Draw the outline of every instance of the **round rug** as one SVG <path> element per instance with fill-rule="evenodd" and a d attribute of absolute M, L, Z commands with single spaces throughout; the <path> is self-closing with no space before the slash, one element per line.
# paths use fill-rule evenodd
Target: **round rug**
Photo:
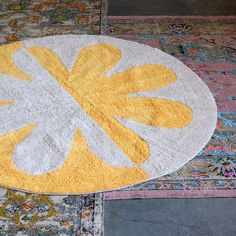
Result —
<path fill-rule="evenodd" d="M 213 133 L 216 123 L 216 105 L 212 95 L 207 87 L 197 75 L 177 59 L 157 49 L 130 41 L 101 36 L 75 35 L 45 37 L 0 46 L 0 186 L 32 192 L 60 194 L 74 194 L 112 190 L 141 182 L 168 174 L 178 169 L 194 157 L 206 145 Z"/>

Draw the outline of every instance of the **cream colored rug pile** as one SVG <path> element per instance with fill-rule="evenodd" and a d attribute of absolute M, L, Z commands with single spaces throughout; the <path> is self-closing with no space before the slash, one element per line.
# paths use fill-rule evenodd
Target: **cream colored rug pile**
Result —
<path fill-rule="evenodd" d="M 197 75 L 175 58 L 159 50 L 133 42 L 103 36 L 73 35 L 64 35 L 29 40 L 0 46 L 0 186 L 32 192 L 60 194 L 73 194 L 102 191 L 116 189 L 171 173 L 193 158 L 205 146 L 212 135 L 216 124 L 216 106 L 212 95 L 207 87 Z"/>

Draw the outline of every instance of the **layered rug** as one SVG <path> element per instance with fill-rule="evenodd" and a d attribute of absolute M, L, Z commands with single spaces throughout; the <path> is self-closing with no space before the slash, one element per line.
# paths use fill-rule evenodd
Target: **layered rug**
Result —
<path fill-rule="evenodd" d="M 236 197 L 236 99 L 235 95 L 236 87 L 236 43 L 236 32 L 235 27 L 236 21 L 236 17 L 160 17 L 154 16 L 147 17 L 143 16 L 131 17 L 106 16 L 104 13 L 102 33 L 114 37 L 135 41 L 158 48 L 177 58 L 199 75 L 203 81 L 207 84 L 214 96 L 217 104 L 218 114 L 217 128 L 207 146 L 198 153 L 195 158 L 179 170 L 169 175 L 124 189 L 120 191 L 110 192 L 105 194 L 105 198 L 109 200 L 116 199 L 143 198 L 152 198 L 221 197 Z"/>
<path fill-rule="evenodd" d="M 209 143 L 195 158 L 182 168 L 170 175 L 130 187 L 120 191 L 105 193 L 105 199 L 113 199 L 163 197 L 179 197 L 236 196 L 235 189 L 236 185 L 235 168 L 236 141 L 235 134 L 236 129 L 235 74 L 235 18 L 165 17 L 107 17 L 105 13 L 102 17 L 103 21 L 102 34 L 143 43 L 160 49 L 176 57 L 198 74 L 207 84 L 214 95 L 219 110 L 217 129 Z M 29 194 L 11 190 L 1 189 L 0 200 L 0 232 L 5 235 L 14 235 L 20 232 L 24 235 L 54 234 L 67 235 L 102 235 L 102 194 L 86 194 L 75 197 L 66 195 L 60 196 Z M 90 1 L 34 1 L 20 0 L 18 1 L 1 1 L 0 28 L 1 28 L 0 43 L 4 44 L 28 38 L 62 34 L 100 34 L 100 14 L 101 2 L 96 0 Z"/>

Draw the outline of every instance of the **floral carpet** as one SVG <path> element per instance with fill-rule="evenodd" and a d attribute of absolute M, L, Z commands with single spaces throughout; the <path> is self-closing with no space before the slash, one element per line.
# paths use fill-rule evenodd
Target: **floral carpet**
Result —
<path fill-rule="evenodd" d="M 51 1 L 33 0 L 4 0 L 0 2 L 0 43 L 3 44 L 22 39 L 36 37 L 41 37 L 50 35 L 67 34 L 100 34 L 100 22 L 101 0 L 78 0 L 70 1 L 66 0 L 62 1 L 56 0 Z"/>
<path fill-rule="evenodd" d="M 83 235 L 90 236 L 95 235 L 102 235 L 103 227 L 103 198 L 102 194 L 92 194 L 73 196 L 51 196 L 30 194 L 26 194 L 21 192 L 0 188 L 0 235 Z M 0 45 L 23 39 L 58 34 L 100 34 L 100 16 L 101 4 L 100 0 L 51 1 L 33 0 L 4 0 L 0 2 Z"/>
<path fill-rule="evenodd" d="M 0 235 L 13 235 L 21 233 L 21 235 L 102 235 L 102 222 L 103 218 L 102 213 L 102 205 L 103 203 L 101 194 L 91 195 L 63 196 L 53 196 L 43 195 L 25 194 L 25 193 L 1 189 L 0 208 Z"/>
<path fill-rule="evenodd" d="M 131 17 L 127 16 L 103 16 L 103 23 L 102 34 L 143 43 L 160 49 L 178 58 L 187 65 L 200 76 L 209 87 L 215 98 L 218 110 L 218 118 L 217 127 L 212 138 L 206 147 L 191 161 L 179 170 L 167 176 L 140 184 L 118 191 L 105 193 L 105 199 L 153 198 L 158 197 L 225 197 L 236 196 L 236 99 L 235 95 L 236 87 L 236 32 L 235 27 L 236 21 L 236 17 L 179 17 L 135 16 Z"/>

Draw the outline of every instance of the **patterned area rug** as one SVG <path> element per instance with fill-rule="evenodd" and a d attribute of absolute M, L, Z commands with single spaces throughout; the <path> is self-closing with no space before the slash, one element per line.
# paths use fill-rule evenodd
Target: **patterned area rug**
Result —
<path fill-rule="evenodd" d="M 236 32 L 235 27 L 236 21 L 236 17 L 138 17 L 107 17 L 103 16 L 103 24 L 102 33 L 114 37 L 131 40 L 159 48 L 168 53 L 176 57 L 198 74 L 210 88 L 216 100 L 218 109 L 218 118 L 217 129 L 207 146 L 190 162 L 178 171 L 170 175 L 140 184 L 118 191 L 108 193 L 104 194 L 106 199 L 144 198 L 167 197 L 225 197 L 236 196 L 236 99 L 235 95 L 236 85 Z"/>
<path fill-rule="evenodd" d="M 27 194 L 20 192 L 0 188 L 0 235 L 75 235 L 98 236 L 102 235 L 103 229 L 103 198 L 102 194 L 83 195 L 75 196 L 50 196 Z M 50 1 L 34 0 L 2 0 L 0 3 L 0 45 L 27 38 L 39 37 L 57 34 L 100 34 L 100 20 L 101 0 Z"/>
<path fill-rule="evenodd" d="M 103 201 L 101 194 L 91 195 L 63 196 L 53 196 L 41 195 L 25 194 L 25 193 L 1 189 L 0 194 L 0 234 L 3 235 L 76 235 L 93 235 L 97 236 L 102 235 L 103 219 L 102 211 Z"/>
<path fill-rule="evenodd" d="M 2 0 L 0 3 L 0 31 L 1 29 L 0 40 L 1 44 L 23 39 L 27 38 L 40 37 L 51 35 L 68 34 L 99 34 L 100 32 L 101 0 L 75 0 L 71 1 L 65 0 L 52 0 L 48 1 L 38 0 Z"/>

